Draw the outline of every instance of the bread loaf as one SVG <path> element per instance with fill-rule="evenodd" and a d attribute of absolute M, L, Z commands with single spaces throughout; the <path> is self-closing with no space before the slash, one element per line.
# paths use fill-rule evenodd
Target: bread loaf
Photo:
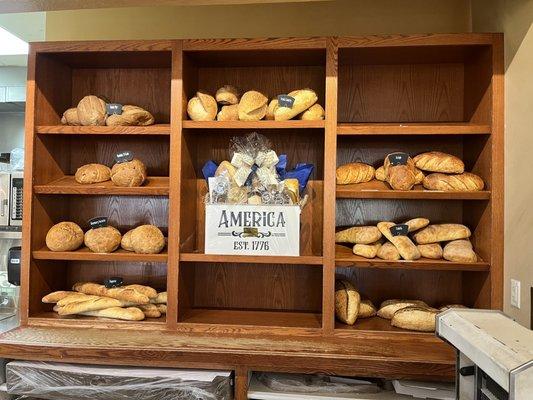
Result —
<path fill-rule="evenodd" d="M 73 292 L 74 293 L 58 301 L 57 304 L 60 308 L 68 304 L 75 303 L 92 300 L 96 300 L 102 296 L 88 295 L 87 295 L 83 293 Z"/>
<path fill-rule="evenodd" d="M 238 89 L 233 86 L 229 85 L 225 85 L 217 90 L 216 95 L 215 93 L 215 98 L 218 103 L 222 105 L 237 105 L 239 101 L 239 93 Z"/>
<path fill-rule="evenodd" d="M 86 126 L 101 126 L 105 125 L 106 117 L 106 105 L 105 101 L 96 96 L 90 95 L 81 99 L 77 106 L 78 119 L 81 125 Z"/>
<path fill-rule="evenodd" d="M 78 314 L 80 315 L 91 316 L 95 317 L 115 319 L 131 321 L 140 321 L 144 319 L 145 315 L 142 310 L 137 307 L 130 307 L 126 308 L 116 307 L 111 307 L 105 309 L 94 311 L 87 311 Z"/>
<path fill-rule="evenodd" d="M 335 234 L 335 242 L 338 243 L 363 244 L 371 244 L 377 242 L 382 236 L 378 228 L 374 226 L 356 226 L 340 231 Z"/>
<path fill-rule="evenodd" d="M 317 94 L 313 90 L 309 89 L 291 91 L 288 95 L 294 98 L 294 102 L 291 109 L 290 107 L 278 106 L 274 113 L 274 119 L 277 121 L 282 121 L 289 120 L 293 118 L 306 110 L 316 103 L 318 99 Z"/>
<path fill-rule="evenodd" d="M 443 257 L 443 250 L 440 244 L 438 243 L 434 243 L 430 244 L 425 244 L 419 245 L 417 246 L 419 251 L 422 257 L 430 259 L 442 259 Z"/>
<path fill-rule="evenodd" d="M 385 167 L 381 166 L 375 170 L 375 178 L 380 181 L 386 181 L 386 177 L 384 168 Z"/>
<path fill-rule="evenodd" d="M 131 247 L 135 253 L 142 254 L 157 254 L 161 252 L 165 246 L 165 237 L 159 228 L 153 225 L 141 225 L 133 230 L 131 234 Z"/>
<path fill-rule="evenodd" d="M 320 104 L 316 103 L 313 105 L 308 109 L 299 115 L 299 119 L 302 120 L 323 120 L 325 116 L 325 110 Z"/>
<path fill-rule="evenodd" d="M 395 312 L 391 320 L 391 325 L 399 328 L 424 332 L 431 332 L 435 331 L 437 310 L 428 307 L 410 306 L 401 309 Z"/>
<path fill-rule="evenodd" d="M 58 312 L 60 316 L 61 315 L 72 315 L 90 311 L 95 311 L 105 309 L 112 307 L 121 307 L 122 303 L 118 300 L 113 298 L 105 297 L 98 297 L 98 298 L 85 301 L 71 303 L 59 308 Z"/>
<path fill-rule="evenodd" d="M 408 226 L 408 230 L 410 234 L 411 233 L 423 228 L 424 228 L 429 225 L 430 221 L 426 218 L 422 218 L 418 217 L 420 218 L 413 218 L 403 223 Z"/>
<path fill-rule="evenodd" d="M 393 315 L 399 310 L 411 306 L 428 307 L 426 303 L 422 301 L 418 300 L 405 300 L 394 299 L 390 300 L 387 300 L 381 303 L 380 308 L 377 313 L 378 316 L 385 319 L 392 319 Z"/>
<path fill-rule="evenodd" d="M 375 170 L 375 178 L 380 181 L 386 181 L 385 171 L 383 166 L 381 166 Z M 417 185 L 422 183 L 425 176 L 423 172 L 417 168 L 414 169 L 415 173 L 415 180 L 414 184 Z"/>
<path fill-rule="evenodd" d="M 355 244 L 353 248 L 353 253 L 356 255 L 364 257 L 370 259 L 375 258 L 378 251 L 381 246 L 381 245 L 380 241 L 372 244 Z"/>
<path fill-rule="evenodd" d="M 198 121 L 210 121 L 214 120 L 217 114 L 218 108 L 216 100 L 208 94 L 200 92 L 197 92 L 195 97 L 191 98 L 188 103 L 187 108 L 187 112 L 191 120 Z"/>
<path fill-rule="evenodd" d="M 123 105 L 121 114 L 112 114 L 107 117 L 106 121 L 106 125 L 111 126 L 146 126 L 154 124 L 155 120 L 154 116 L 146 110 L 140 107 L 132 105 Z"/>
<path fill-rule="evenodd" d="M 257 91 L 247 91 L 242 96 L 238 105 L 238 112 L 239 120 L 246 121 L 258 121 L 264 118 L 266 114 L 268 98 L 261 93 Z"/>
<path fill-rule="evenodd" d="M 361 318 L 368 318 L 376 315 L 377 310 L 373 303 L 369 300 L 367 299 L 365 300 L 361 300 L 359 308 L 358 316 L 356 317 Z"/>
<path fill-rule="evenodd" d="M 471 173 L 464 173 L 457 175 L 449 175 L 438 173 L 433 173 L 426 176 L 423 181 L 423 187 L 429 190 L 450 191 L 481 191 L 484 187 L 484 181 L 478 176 Z"/>
<path fill-rule="evenodd" d="M 357 319 L 360 303 L 360 296 L 351 283 L 345 280 L 339 280 L 335 282 L 335 313 L 337 318 L 341 321 L 349 325 L 353 325 Z"/>
<path fill-rule="evenodd" d="M 386 242 L 379 248 L 376 254 L 378 258 L 385 260 L 393 261 L 400 260 L 401 257 L 399 252 L 397 248 L 390 242 Z"/>
<path fill-rule="evenodd" d="M 401 257 L 406 260 L 415 260 L 420 258 L 420 253 L 415 244 L 411 240 L 408 236 L 393 236 L 390 230 L 395 224 L 391 222 L 381 222 L 377 224 L 379 230 L 397 249 Z"/>
<path fill-rule="evenodd" d="M 425 177 L 424 172 L 417 168 L 415 168 L 415 185 L 422 184 Z"/>
<path fill-rule="evenodd" d="M 76 293 L 77 292 L 69 291 L 56 291 L 48 294 L 43 297 L 42 300 L 43 303 L 56 303 L 61 300 Z"/>
<path fill-rule="evenodd" d="M 168 314 L 167 313 L 167 304 L 156 304 L 157 308 L 162 315 Z"/>
<path fill-rule="evenodd" d="M 136 304 L 146 304 L 150 302 L 150 298 L 147 296 L 133 289 L 125 287 L 107 288 L 103 285 L 89 282 L 80 282 L 73 285 L 73 290 L 82 293 L 90 295 L 102 296 L 107 297 L 121 301 Z M 124 303 L 121 303 L 117 306 L 124 306 Z"/>
<path fill-rule="evenodd" d="M 161 313 L 158 308 L 155 304 L 145 304 L 137 306 L 142 310 L 142 311 L 147 318 L 157 318 L 161 317 Z"/>
<path fill-rule="evenodd" d="M 234 105 L 229 105 L 223 106 L 217 115 L 217 121 L 235 121 L 239 120 L 238 111 L 238 105 L 236 104 Z"/>
<path fill-rule="evenodd" d="M 358 183 L 367 182 L 373 179 L 375 175 L 375 171 L 373 167 L 367 164 L 356 162 L 347 164 L 341 166 L 336 169 L 336 178 L 337 184 L 343 185 L 348 184 L 354 184 Z"/>
<path fill-rule="evenodd" d="M 277 110 L 279 103 L 277 99 L 278 98 L 273 98 L 268 105 L 266 114 L 265 119 L 270 120 L 274 120 L 275 118 L 275 111 Z"/>
<path fill-rule="evenodd" d="M 155 299 L 159 296 L 158 295 L 157 291 L 153 288 L 149 286 L 137 284 L 132 284 L 124 286 L 121 288 L 128 289 L 132 289 L 146 296 L 151 300 L 151 299 Z"/>
<path fill-rule="evenodd" d="M 167 291 L 158 293 L 156 297 L 149 300 L 153 304 L 166 304 L 167 302 Z"/>
<path fill-rule="evenodd" d="M 454 240 L 445 245 L 443 252 L 443 259 L 454 262 L 471 263 L 477 262 L 477 256 L 473 249 L 470 240 Z"/>
<path fill-rule="evenodd" d="M 77 183 L 84 184 L 88 184 L 99 183 L 111 180 L 111 169 L 105 165 L 95 163 L 91 163 L 82 166 L 78 168 L 75 174 L 75 179 Z"/>
<path fill-rule="evenodd" d="M 64 221 L 54 225 L 48 231 L 45 239 L 46 245 L 51 251 L 73 251 L 78 249 L 82 244 L 84 235 L 82 230 L 78 225 L 73 222 Z"/>
<path fill-rule="evenodd" d="M 433 172 L 460 174 L 464 172 L 464 164 L 462 160 L 455 156 L 441 152 L 435 151 L 418 154 L 413 160 L 417 168 L 424 171 Z"/>
<path fill-rule="evenodd" d="M 136 187 L 141 186 L 144 182 L 147 176 L 146 168 L 143 162 L 137 159 L 132 160 L 127 162 L 117 163 L 112 167 L 111 172 L 111 179 L 116 186 L 127 187 Z"/>
<path fill-rule="evenodd" d="M 394 190 L 411 190 L 416 182 L 416 172 L 413 160 L 409 156 L 407 160 L 407 164 L 403 165 L 392 165 L 389 158 L 397 153 L 391 153 L 385 157 L 384 162 L 384 169 L 386 180 L 389 184 Z"/>
<path fill-rule="evenodd" d="M 471 232 L 469 228 L 460 224 L 435 224 L 428 226 L 422 230 L 415 233 L 413 237 L 418 244 L 427 244 L 467 238 L 471 236 Z"/>
<path fill-rule="evenodd" d="M 119 246 L 121 242 L 121 235 L 119 231 L 115 228 L 110 226 L 105 226 L 107 227 L 102 227 L 88 230 L 85 234 L 84 241 L 85 245 L 93 252 L 98 253 L 110 253 L 116 250 Z"/>
<path fill-rule="evenodd" d="M 61 123 L 65 125 L 77 126 L 81 125 L 78 115 L 77 108 L 69 108 L 64 112 L 62 117 L 61 119 Z"/>
<path fill-rule="evenodd" d="M 134 251 L 131 241 L 131 236 L 133 232 L 134 229 L 130 229 L 132 230 L 127 231 L 122 237 L 120 245 L 122 249 L 126 250 L 127 251 Z"/>

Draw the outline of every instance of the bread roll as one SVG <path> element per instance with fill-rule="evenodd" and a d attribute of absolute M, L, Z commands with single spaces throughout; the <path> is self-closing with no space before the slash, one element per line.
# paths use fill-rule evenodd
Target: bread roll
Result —
<path fill-rule="evenodd" d="M 361 318 L 368 318 L 376 315 L 377 310 L 373 303 L 369 300 L 367 299 L 365 300 L 361 300 L 359 308 L 358 316 L 356 317 Z"/>
<path fill-rule="evenodd" d="M 379 248 L 376 254 L 380 259 L 392 261 L 400 260 L 401 257 L 399 252 L 397 248 L 390 242 L 386 242 Z"/>
<path fill-rule="evenodd" d="M 43 303 L 56 303 L 61 300 L 76 293 L 77 292 L 69 291 L 56 291 L 48 294 L 43 297 L 42 300 Z"/>
<path fill-rule="evenodd" d="M 236 104 L 234 105 L 229 105 L 223 106 L 217 115 L 217 121 L 235 121 L 239 120 L 238 111 L 238 105 Z"/>
<path fill-rule="evenodd" d="M 318 99 L 317 94 L 313 90 L 309 89 L 303 89 L 291 92 L 287 94 L 295 99 L 292 108 L 280 106 L 275 110 L 274 117 L 275 121 L 282 121 L 289 120 L 293 118 L 306 110 L 316 103 Z"/>
<path fill-rule="evenodd" d="M 381 166 L 375 170 L 375 178 L 380 181 L 386 181 L 386 177 L 384 168 L 385 167 Z"/>
<path fill-rule="evenodd" d="M 443 257 L 443 250 L 440 244 L 438 243 L 431 243 L 433 244 L 428 244 L 418 245 L 417 247 L 422 257 L 430 259 L 442 259 Z"/>
<path fill-rule="evenodd" d="M 81 99 L 77 106 L 78 119 L 81 125 L 86 126 L 101 126 L 105 125 L 106 117 L 106 105 L 105 101 L 93 95 L 89 95 Z"/>
<path fill-rule="evenodd" d="M 51 227 L 48 232 L 45 239 L 46 245 L 51 251 L 73 251 L 78 249 L 82 245 L 84 238 L 84 234 L 81 228 L 73 222 L 63 221 Z"/>
<path fill-rule="evenodd" d="M 93 295 L 107 297 L 125 302 L 137 304 L 146 304 L 150 302 L 150 298 L 134 289 L 128 288 L 127 287 L 107 288 L 103 285 L 89 282 L 80 282 L 73 285 L 73 290 L 90 295 Z M 125 306 L 121 302 L 119 306 Z"/>
<path fill-rule="evenodd" d="M 416 172 L 413 160 L 409 156 L 407 160 L 407 164 L 403 165 L 392 165 L 390 162 L 389 157 L 396 153 L 391 153 L 386 156 L 384 160 L 384 169 L 386 180 L 389 184 L 394 190 L 411 190 L 416 182 Z"/>
<path fill-rule="evenodd" d="M 394 299 L 390 300 L 387 300 L 381 303 L 380 308 L 377 313 L 378 316 L 385 319 L 392 319 L 393 315 L 399 310 L 411 306 L 428 307 L 426 303 L 422 301 L 418 300 L 405 300 Z"/>
<path fill-rule="evenodd" d="M 299 119 L 302 120 L 323 120 L 325 116 L 325 110 L 320 104 L 316 103 L 313 105 L 308 109 L 299 115 Z"/>
<path fill-rule="evenodd" d="M 144 319 L 145 315 L 142 310 L 137 307 L 130 307 L 126 308 L 116 307 L 111 307 L 102 310 L 92 311 L 88 311 L 77 314 L 81 315 L 90 316 L 104 318 L 116 319 L 130 321 L 140 321 Z"/>
<path fill-rule="evenodd" d="M 408 225 L 409 230 L 409 233 L 411 233 L 423 228 L 424 228 L 429 225 L 430 221 L 426 218 L 413 218 L 403 223 L 407 225 Z"/>
<path fill-rule="evenodd" d="M 111 169 L 105 165 L 95 163 L 91 163 L 82 166 L 78 168 L 75 174 L 75 179 L 77 183 L 84 184 L 88 184 L 99 183 L 111 180 Z"/>
<path fill-rule="evenodd" d="M 147 176 L 146 168 L 143 162 L 137 159 L 132 160 L 127 162 L 117 163 L 112 167 L 111 172 L 111 179 L 116 186 L 127 187 L 134 187 L 141 186 L 144 182 Z"/>
<path fill-rule="evenodd" d="M 454 262 L 471 263 L 477 262 L 477 255 L 473 250 L 471 242 L 468 240 L 454 240 L 445 245 L 443 252 L 443 259 Z"/>
<path fill-rule="evenodd" d="M 122 237 L 120 245 L 122 249 L 126 250 L 127 251 L 134 251 L 131 241 L 131 236 L 133 232 L 134 229 L 130 229 L 132 230 L 127 231 Z"/>
<path fill-rule="evenodd" d="M 85 245 L 93 252 L 98 253 L 110 253 L 116 250 L 119 246 L 121 242 L 121 235 L 119 231 L 115 228 L 110 226 L 87 230 L 85 234 L 84 241 Z"/>
<path fill-rule="evenodd" d="M 157 254 L 161 252 L 165 245 L 165 237 L 159 228 L 153 225 L 141 225 L 133 230 L 131 234 L 131 247 L 135 253 L 142 254 Z"/>
<path fill-rule="evenodd" d="M 471 232 L 469 228 L 460 224 L 435 224 L 428 226 L 422 230 L 414 234 L 415 241 L 419 244 L 427 244 L 467 238 L 471 236 Z"/>
<path fill-rule="evenodd" d="M 377 242 L 382 236 L 378 228 L 374 226 L 356 226 L 335 233 L 335 242 L 338 243 L 363 244 L 371 244 Z"/>
<path fill-rule="evenodd" d="M 360 303 L 360 296 L 351 283 L 345 280 L 339 280 L 335 282 L 335 313 L 337 318 L 341 321 L 349 325 L 353 325 L 357 319 Z"/>
<path fill-rule="evenodd" d="M 146 110 L 140 107 L 133 105 L 124 105 L 122 108 L 122 114 L 112 114 L 107 117 L 106 121 L 106 125 L 111 126 L 146 126 L 154 124 L 155 120 L 153 115 Z"/>
<path fill-rule="evenodd" d="M 153 304 L 166 304 L 167 302 L 167 291 L 158 293 L 156 297 L 152 299 L 150 299 L 150 302 Z"/>
<path fill-rule="evenodd" d="M 242 96 L 238 105 L 238 112 L 239 120 L 246 121 L 258 121 L 264 118 L 266 114 L 268 98 L 261 93 L 257 91 L 247 91 Z"/>
<path fill-rule="evenodd" d="M 481 191 L 484 187 L 484 181 L 478 176 L 471 173 L 465 173 L 457 175 L 447 175 L 439 173 L 433 173 L 426 176 L 423 181 L 423 187 L 429 190 L 450 191 Z"/>
<path fill-rule="evenodd" d="M 408 236 L 393 236 L 391 232 L 390 233 L 390 228 L 396 224 L 389 222 L 381 222 L 376 225 L 380 231 L 397 249 L 401 257 L 406 260 L 416 260 L 420 258 L 420 253 L 415 244 L 411 240 Z"/>
<path fill-rule="evenodd" d="M 217 90 L 216 95 L 215 93 L 215 98 L 218 103 L 222 105 L 237 105 L 239 101 L 239 93 L 238 89 L 233 86 L 229 85 L 225 85 Z"/>
<path fill-rule="evenodd" d="M 395 312 L 391 320 L 391 325 L 399 328 L 424 332 L 431 332 L 435 331 L 437 310 L 427 307 L 410 306 L 401 309 Z"/>
<path fill-rule="evenodd" d="M 118 300 L 113 298 L 105 297 L 98 297 L 98 298 L 80 302 L 71 303 L 59 308 L 58 312 L 60 316 L 61 315 L 68 315 L 79 314 L 84 312 L 101 310 L 112 307 L 121 307 L 122 303 Z"/>
<path fill-rule="evenodd" d="M 168 314 L 167 313 L 167 305 L 165 304 L 156 304 L 157 308 L 162 315 Z"/>
<path fill-rule="evenodd" d="M 372 244 L 355 244 L 353 248 L 353 253 L 356 255 L 364 257 L 370 259 L 375 258 L 378 251 L 381 246 L 381 245 L 380 241 Z"/>
<path fill-rule="evenodd" d="M 277 110 L 279 103 L 277 99 L 278 98 L 273 98 L 268 105 L 266 114 L 265 119 L 270 120 L 274 120 L 275 118 L 275 111 Z"/>
<path fill-rule="evenodd" d="M 137 306 L 142 310 L 142 311 L 147 318 L 157 318 L 161 317 L 161 313 L 158 308 L 155 304 L 145 304 Z"/>
<path fill-rule="evenodd" d="M 343 185 L 346 184 L 354 184 L 358 183 L 367 182 L 373 179 L 375 175 L 375 171 L 373 167 L 367 164 L 357 162 L 346 164 L 341 166 L 336 169 L 336 178 L 337 184 Z"/>
<path fill-rule="evenodd" d="M 464 173 L 464 164 L 462 160 L 455 156 L 441 152 L 436 151 L 432 151 L 417 155 L 413 159 L 416 167 L 421 170 L 431 172 L 435 172 L 459 174 Z"/>
<path fill-rule="evenodd" d="M 188 103 L 187 108 L 187 112 L 191 120 L 198 121 L 210 121 L 214 120 L 217 114 L 218 108 L 216 100 L 208 94 L 200 92 L 197 92 L 195 97 L 191 98 Z"/>
<path fill-rule="evenodd" d="M 78 115 L 77 108 L 69 108 L 64 112 L 62 117 L 61 119 L 61 123 L 65 125 L 77 126 L 81 125 Z"/>

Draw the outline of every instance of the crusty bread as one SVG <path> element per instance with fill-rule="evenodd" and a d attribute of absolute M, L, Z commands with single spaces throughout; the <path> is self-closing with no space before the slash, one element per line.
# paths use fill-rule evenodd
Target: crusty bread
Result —
<path fill-rule="evenodd" d="M 132 230 L 127 231 L 122 237 L 120 245 L 122 249 L 126 250 L 127 251 L 131 251 L 133 252 L 134 250 L 131 243 L 131 236 L 133 232 L 134 229 L 130 229 Z"/>
<path fill-rule="evenodd" d="M 140 321 L 144 319 L 145 315 L 142 310 L 137 307 L 130 307 L 126 308 L 116 307 L 112 307 L 100 310 L 83 312 L 78 314 L 83 315 L 90 316 L 123 320 L 132 321 Z"/>
<path fill-rule="evenodd" d="M 275 111 L 277 110 L 279 103 L 277 98 L 273 98 L 268 105 L 266 114 L 265 119 L 270 120 L 274 120 L 275 118 Z"/>
<path fill-rule="evenodd" d="M 215 96 L 216 102 L 224 106 L 229 105 L 236 105 L 239 101 L 239 90 L 231 85 L 225 85 L 217 90 Z"/>
<path fill-rule="evenodd" d="M 238 111 L 238 106 L 239 105 L 236 104 L 232 105 L 228 105 L 222 106 L 221 110 L 218 112 L 217 117 L 217 121 L 235 121 L 239 120 Z"/>
<path fill-rule="evenodd" d="M 144 163 L 138 159 L 134 159 L 128 162 L 118 163 L 112 166 L 111 173 L 111 179 L 116 186 L 127 187 L 137 187 L 143 184 L 147 177 L 147 172 L 146 167 Z"/>
<path fill-rule="evenodd" d="M 162 315 L 168 314 L 167 313 L 167 304 L 156 304 L 157 308 Z"/>
<path fill-rule="evenodd" d="M 390 228 L 396 224 L 389 222 L 379 222 L 377 226 L 382 235 L 386 237 L 397 249 L 401 257 L 406 260 L 414 260 L 419 259 L 421 255 L 416 246 L 411 240 L 408 236 L 393 236 L 391 232 L 390 233 Z"/>
<path fill-rule="evenodd" d="M 157 318 L 161 317 L 161 313 L 158 308 L 157 305 L 153 304 L 144 304 L 138 306 L 142 311 L 147 318 Z"/>
<path fill-rule="evenodd" d="M 351 283 L 345 280 L 339 280 L 335 282 L 335 313 L 337 318 L 341 321 L 349 325 L 353 325 L 357 319 L 360 303 L 360 296 Z"/>
<path fill-rule="evenodd" d="M 379 248 L 376 254 L 378 258 L 385 260 L 393 261 L 400 260 L 401 257 L 399 252 L 397 248 L 390 242 L 386 242 Z"/>
<path fill-rule="evenodd" d="M 122 108 L 122 113 L 109 115 L 106 120 L 106 125 L 111 126 L 146 126 L 154 124 L 155 120 L 153 115 L 148 111 L 140 107 L 133 105 L 124 105 Z"/>
<path fill-rule="evenodd" d="M 408 230 L 410 234 L 411 233 L 421 229 L 424 228 L 429 225 L 430 221 L 426 218 L 417 217 L 419 218 L 413 218 L 403 223 L 408 226 Z"/>
<path fill-rule="evenodd" d="M 427 244 L 460 239 L 465 239 L 471 236 L 471 232 L 469 228 L 461 224 L 433 224 L 417 232 L 413 236 L 417 244 Z"/>
<path fill-rule="evenodd" d="M 282 121 L 289 120 L 293 118 L 306 110 L 316 103 L 318 99 L 317 94 L 313 90 L 309 89 L 303 89 L 301 90 L 296 90 L 287 94 L 295 99 L 292 108 L 282 106 L 278 106 L 274 113 L 274 119 L 277 121 Z"/>
<path fill-rule="evenodd" d="M 107 288 L 103 285 L 89 282 L 81 282 L 76 284 L 72 287 L 75 291 L 91 295 L 103 296 L 136 304 L 146 304 L 150 302 L 150 298 L 144 294 L 137 291 L 135 289 L 118 287 L 119 288 Z"/>
<path fill-rule="evenodd" d="M 201 92 L 197 92 L 195 97 L 192 97 L 189 101 L 187 105 L 187 112 L 191 120 L 198 121 L 210 121 L 214 120 L 217 114 L 218 108 L 215 98 L 206 93 Z"/>
<path fill-rule="evenodd" d="M 157 291 L 153 288 L 149 286 L 137 284 L 131 284 L 129 285 L 123 286 L 124 289 L 132 289 L 146 296 L 151 299 L 154 299 L 158 297 L 158 295 Z"/>
<path fill-rule="evenodd" d="M 65 111 L 61 119 L 61 123 L 65 125 L 77 126 L 81 125 L 81 123 L 78 116 L 77 109 L 75 106 L 74 108 L 70 108 Z"/>
<path fill-rule="evenodd" d="M 453 240 L 445 245 L 443 252 L 443 259 L 454 262 L 471 263 L 477 262 L 477 256 L 473 249 L 471 242 L 468 240 Z"/>
<path fill-rule="evenodd" d="M 336 169 L 336 183 L 342 185 L 349 184 L 353 184 L 367 182 L 373 179 L 375 175 L 375 171 L 373 167 L 368 164 L 357 162 L 346 164 L 341 166 Z"/>
<path fill-rule="evenodd" d="M 142 254 L 157 254 L 161 252 L 165 246 L 165 237 L 159 228 L 153 225 L 146 224 L 148 225 L 142 225 L 136 228 L 132 231 L 130 239 L 131 241 L 131 247 L 135 253 Z"/>
<path fill-rule="evenodd" d="M 426 244 L 418 245 L 417 248 L 418 248 L 420 252 L 422 257 L 430 259 L 442 259 L 443 257 L 443 251 L 442 246 L 438 243 L 432 243 L 430 244 Z"/>
<path fill-rule="evenodd" d="M 58 301 L 57 304 L 60 308 L 68 304 L 73 303 L 81 302 L 91 300 L 95 300 L 101 297 L 102 296 L 89 295 L 82 293 L 76 292 L 72 292 L 74 293 Z"/>
<path fill-rule="evenodd" d="M 370 300 L 366 299 L 365 300 L 361 300 L 359 308 L 358 316 L 356 317 L 361 318 L 368 318 L 376 315 L 377 310 L 373 303 Z"/>
<path fill-rule="evenodd" d="M 71 295 L 76 294 L 76 292 L 70 291 L 56 291 L 48 294 L 43 297 L 42 300 L 43 303 L 56 303 L 61 300 Z"/>
<path fill-rule="evenodd" d="M 428 307 L 426 303 L 420 300 L 410 300 L 390 299 L 392 300 L 387 300 L 381 303 L 380 308 L 377 313 L 378 316 L 385 319 L 392 319 L 393 315 L 399 310 L 406 307 L 411 306 L 415 306 Z"/>
<path fill-rule="evenodd" d="M 101 310 L 112 307 L 121 307 L 122 303 L 119 300 L 107 297 L 98 297 L 98 298 L 85 301 L 76 302 L 64 305 L 65 306 L 60 307 L 58 311 L 59 315 L 70 315 L 79 314 L 84 312 Z"/>
<path fill-rule="evenodd" d="M 455 175 L 448 175 L 440 173 L 433 173 L 426 176 L 423 180 L 423 187 L 429 190 L 450 191 L 481 191 L 484 187 L 484 182 L 480 177 L 472 173 L 466 173 Z"/>
<path fill-rule="evenodd" d="M 437 151 L 432 151 L 417 155 L 413 159 L 416 167 L 421 170 L 431 172 L 451 173 L 460 174 L 464 172 L 464 164 L 462 160 L 455 156 L 445 153 Z"/>
<path fill-rule="evenodd" d="M 96 228 L 88 230 L 85 234 L 84 242 L 87 247 L 93 252 L 98 253 L 110 253 L 116 250 L 119 246 L 121 242 L 122 237 L 119 231 L 115 228 L 110 226 Z"/>
<path fill-rule="evenodd" d="M 243 94 L 238 105 L 238 112 L 239 120 L 246 121 L 258 121 L 264 118 L 266 114 L 268 98 L 261 93 L 257 91 L 253 91 L 248 91 Z"/>
<path fill-rule="evenodd" d="M 313 105 L 308 109 L 299 115 L 299 119 L 302 120 L 323 120 L 325 116 L 325 110 L 320 104 L 316 103 Z"/>
<path fill-rule="evenodd" d="M 369 244 L 377 242 L 382 236 L 378 228 L 374 226 L 356 226 L 336 232 L 335 237 L 335 242 L 338 243 L 363 244 Z"/>
<path fill-rule="evenodd" d="M 83 231 L 76 223 L 65 221 L 52 226 L 47 233 L 45 240 L 47 247 L 52 251 L 73 251 L 78 249 L 83 243 L 84 239 L 84 235 Z"/>
<path fill-rule="evenodd" d="M 99 183 L 111 180 L 111 169 L 105 165 L 95 163 L 91 163 L 82 166 L 78 168 L 75 174 L 75 179 L 77 183 L 84 184 L 90 184 Z"/>
<path fill-rule="evenodd" d="M 435 331 L 437 310 L 428 307 L 410 306 L 398 310 L 394 314 L 391 320 L 391 325 L 399 328 L 424 332 L 431 332 Z"/>
<path fill-rule="evenodd" d="M 384 160 L 384 171 L 386 180 L 389 184 L 394 190 L 411 190 L 416 183 L 416 170 L 413 161 L 409 156 L 407 160 L 407 164 L 403 165 L 392 165 L 389 158 L 391 156 L 396 153 L 391 153 L 386 156 Z"/>
<path fill-rule="evenodd" d="M 380 241 L 375 243 L 369 244 L 355 244 L 353 248 L 353 254 L 361 256 L 370 259 L 375 258 L 378 251 L 381 246 L 381 245 Z"/>
<path fill-rule="evenodd" d="M 151 299 L 150 300 L 151 303 L 156 304 L 166 304 L 167 302 L 167 291 L 158 293 L 156 297 Z"/>
<path fill-rule="evenodd" d="M 105 125 L 106 117 L 106 104 L 104 100 L 97 97 L 93 95 L 89 95 L 82 98 L 78 104 L 77 109 L 78 119 L 81 125 L 86 126 L 101 126 Z"/>

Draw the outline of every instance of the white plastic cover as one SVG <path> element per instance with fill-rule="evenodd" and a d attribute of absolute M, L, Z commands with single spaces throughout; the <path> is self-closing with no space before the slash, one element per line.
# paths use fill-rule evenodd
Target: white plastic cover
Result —
<path fill-rule="evenodd" d="M 134 367 L 95 366 L 54 363 L 19 361 L 14 361 L 7 364 L 6 371 L 8 393 L 50 400 L 118 400 L 122 399 L 137 400 L 232 400 L 231 371 L 216 371 L 161 369 Z"/>

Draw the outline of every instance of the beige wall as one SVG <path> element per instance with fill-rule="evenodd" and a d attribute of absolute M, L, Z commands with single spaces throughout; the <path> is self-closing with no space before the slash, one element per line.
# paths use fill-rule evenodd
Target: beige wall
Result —
<path fill-rule="evenodd" d="M 533 86 L 533 0 L 472 0 L 473 29 L 477 31 L 503 31 L 505 35 L 505 56 L 506 60 L 505 89 L 506 138 L 505 143 L 505 254 L 504 311 L 525 326 L 530 327 L 531 299 L 530 292 L 533 282 L 533 183 L 531 179 L 533 168 Z M 521 309 L 510 306 L 510 278 L 521 280 Z"/>
<path fill-rule="evenodd" d="M 192 38 L 296 36 L 341 35 L 375 33 L 465 32 L 470 29 L 469 1 L 460 0 L 336 0 L 314 3 L 225 6 L 187 6 L 183 7 L 131 8 L 47 12 L 47 21 L 46 40 L 123 39 Z"/>

